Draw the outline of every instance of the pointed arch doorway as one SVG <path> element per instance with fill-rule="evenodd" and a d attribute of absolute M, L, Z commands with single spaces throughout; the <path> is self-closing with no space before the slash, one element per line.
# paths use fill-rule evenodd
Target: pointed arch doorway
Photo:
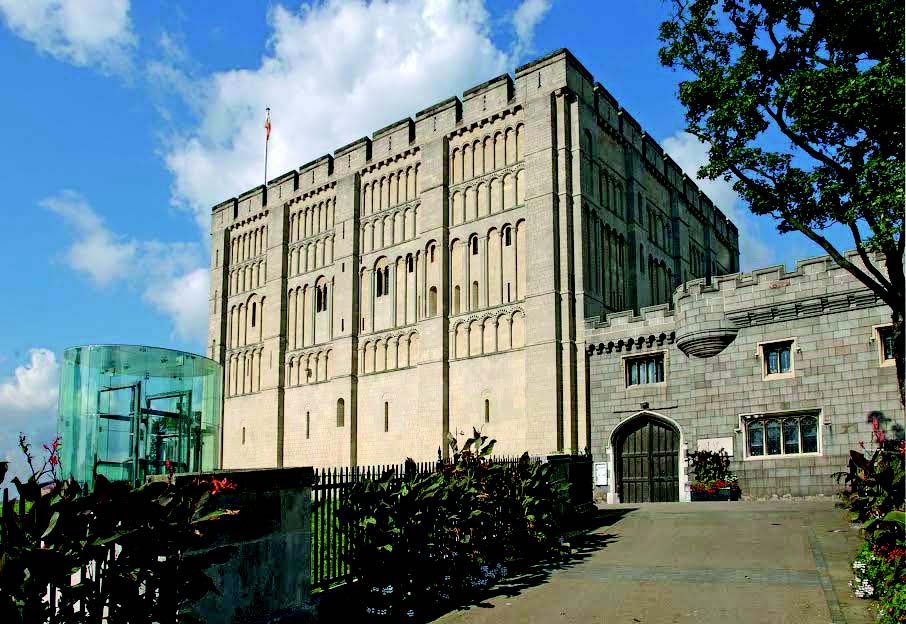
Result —
<path fill-rule="evenodd" d="M 641 413 L 622 424 L 614 434 L 613 443 L 616 478 L 620 502 L 627 503 L 656 502 L 672 502 L 680 500 L 680 476 L 679 451 L 681 444 L 680 433 L 674 425 L 650 413 Z"/>

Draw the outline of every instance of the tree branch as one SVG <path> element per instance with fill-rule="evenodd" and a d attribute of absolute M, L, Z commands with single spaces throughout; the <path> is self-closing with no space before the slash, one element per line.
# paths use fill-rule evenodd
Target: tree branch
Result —
<path fill-rule="evenodd" d="M 786 95 L 783 99 L 777 111 L 773 110 L 767 103 L 763 104 L 764 108 L 767 113 L 775 122 L 783 133 L 795 144 L 815 159 L 836 171 L 843 179 L 851 180 L 851 172 L 825 154 L 811 145 L 800 135 L 792 130 L 783 118 L 782 113 L 782 108 L 785 104 Z"/>
<path fill-rule="evenodd" d="M 886 289 L 867 274 L 847 259 L 832 243 L 797 219 L 787 210 L 780 208 L 781 216 L 795 228 L 826 251 L 835 262 L 853 275 L 880 298 L 890 307 L 895 309 L 900 303 L 890 290 Z M 737 165 L 730 165 L 731 171 L 753 191 L 770 202 L 774 199 L 756 182 L 749 177 Z"/>
<path fill-rule="evenodd" d="M 872 274 L 882 286 L 889 290 L 893 290 L 893 286 L 869 259 L 865 250 L 861 236 L 855 223 L 851 221 L 848 225 L 855 241 L 856 245 L 856 249 L 865 266 Z"/>

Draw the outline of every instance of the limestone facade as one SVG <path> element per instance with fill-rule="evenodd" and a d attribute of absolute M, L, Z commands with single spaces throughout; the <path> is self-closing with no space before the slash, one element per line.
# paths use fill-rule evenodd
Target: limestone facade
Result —
<path fill-rule="evenodd" d="M 620 461 L 625 435 L 641 418 L 654 418 L 679 434 L 678 465 L 679 500 L 688 500 L 691 475 L 685 460 L 686 451 L 725 449 L 732 457 L 731 469 L 738 475 L 744 497 L 833 495 L 839 486 L 831 475 L 846 469 L 850 450 L 872 449 L 876 426 L 888 437 L 903 438 L 903 411 L 898 397 L 894 359 L 883 349 L 891 311 L 872 292 L 825 256 L 801 261 L 791 273 L 775 266 L 753 272 L 689 281 L 675 291 L 672 309 L 664 304 L 587 321 L 585 330 L 589 375 L 592 452 L 595 462 L 606 463 L 607 486 L 595 486 L 599 498 L 619 503 L 626 490 L 621 471 L 633 469 Z M 653 360 L 662 362 L 663 373 L 640 384 L 632 376 L 634 363 Z M 857 255 L 849 258 L 861 266 Z"/>
<path fill-rule="evenodd" d="M 498 453 L 581 452 L 593 445 L 587 387 L 585 318 L 667 303 L 675 287 L 686 280 L 738 271 L 737 229 L 567 50 L 560 50 L 482 84 L 391 125 L 212 208 L 209 356 L 224 364 L 223 467 L 360 465 L 436 458 L 448 433 L 462 435 L 476 427 L 498 440 Z"/>

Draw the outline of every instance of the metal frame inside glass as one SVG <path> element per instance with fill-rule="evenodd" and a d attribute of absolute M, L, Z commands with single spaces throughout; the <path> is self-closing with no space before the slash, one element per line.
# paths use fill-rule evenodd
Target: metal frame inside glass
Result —
<path fill-rule="evenodd" d="M 67 349 L 62 358 L 59 401 L 58 427 L 63 443 L 63 476 L 91 486 L 98 474 L 114 480 L 141 484 L 149 475 L 166 474 L 168 461 L 172 472 L 214 471 L 220 467 L 221 442 L 222 368 L 219 363 L 199 355 L 167 349 L 134 345 L 89 345 Z"/>

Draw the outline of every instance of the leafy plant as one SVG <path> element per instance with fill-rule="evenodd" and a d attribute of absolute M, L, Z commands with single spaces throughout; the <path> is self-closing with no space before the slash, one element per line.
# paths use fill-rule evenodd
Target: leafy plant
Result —
<path fill-rule="evenodd" d="M 15 477 L 12 482 L 18 493 L 18 505 L 6 504 L 0 522 L 0 621 L 15 623 L 45 622 L 52 618 L 58 622 L 172 622 L 192 620 L 188 606 L 216 587 L 204 570 L 229 556 L 228 548 L 203 552 L 210 524 L 227 512 L 216 509 L 211 482 L 197 480 L 181 484 L 159 481 L 136 488 L 98 476 L 93 491 L 85 492 L 77 482 L 56 480 L 60 439 L 45 448 L 50 453 L 39 468 L 24 437 L 19 441 L 33 474 L 24 482 Z M 223 479 L 213 485 L 216 490 L 231 489 L 232 485 Z M 48 586 L 56 588 L 50 603 L 47 599 Z"/>
<path fill-rule="evenodd" d="M 872 453 L 870 458 L 858 451 L 851 450 L 847 471 L 839 472 L 833 475 L 838 482 L 842 481 L 845 487 L 838 495 L 848 510 L 853 521 L 866 522 L 874 518 L 882 518 L 890 512 L 904 509 L 904 456 L 906 452 L 906 443 L 884 439 Z"/>
<path fill-rule="evenodd" d="M 533 557 L 556 556 L 564 551 L 562 525 L 568 484 L 552 481 L 550 466 L 532 462 L 525 453 L 515 467 L 490 461 L 495 442 L 475 431 L 461 448 L 453 437 L 449 441 L 453 459 L 447 464 L 440 462 L 433 473 L 418 475 L 413 462 L 407 459 L 403 475 L 388 471 L 378 478 L 355 483 L 341 503 L 340 517 L 350 529 L 349 564 L 362 589 L 367 613 L 382 616 L 412 614 L 440 601 L 469 598 L 476 589 L 507 573 L 507 565 L 531 552 Z"/>

